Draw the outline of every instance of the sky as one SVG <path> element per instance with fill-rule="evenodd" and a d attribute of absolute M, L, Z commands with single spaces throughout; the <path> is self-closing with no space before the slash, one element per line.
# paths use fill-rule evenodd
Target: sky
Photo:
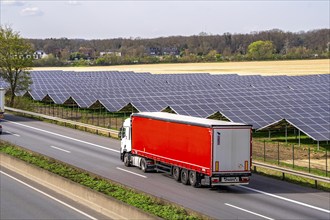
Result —
<path fill-rule="evenodd" d="M 186 36 L 197 35 L 203 32 L 208 34 L 245 33 L 275 29 L 292 32 L 307 31 L 324 28 L 330 28 L 330 0 L 299 1 L 293 0 L 281 1 L 277 0 L 241 1 L 222 1 L 218 0 L 208 1 L 190 1 L 186 0 L 178 1 L 171 0 L 127 1 L 123 0 L 119 1 L 110 0 L 96 1 L 74 1 L 46 0 L 32 1 L 0 0 L 0 24 L 9 26 L 20 33 L 21 37 L 43 39 L 47 38 L 94 39 L 129 38 L 151 38 L 173 36 Z"/>

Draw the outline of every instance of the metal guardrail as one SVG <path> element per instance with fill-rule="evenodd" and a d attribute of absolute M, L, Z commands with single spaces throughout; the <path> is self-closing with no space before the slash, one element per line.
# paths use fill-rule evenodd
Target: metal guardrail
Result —
<path fill-rule="evenodd" d="M 113 137 L 117 138 L 119 133 L 119 131 L 104 128 L 87 124 L 73 121 L 60 118 L 41 114 L 22 110 L 8 107 L 5 107 L 6 110 L 23 114 L 24 115 L 30 115 L 35 117 L 42 118 L 55 121 L 64 123 L 65 125 L 68 124 L 72 125 L 77 129 L 78 127 L 82 128 L 86 131 L 87 129 L 94 130 L 97 134 L 102 133 L 106 133 L 109 137 Z M 257 167 L 259 167 L 268 169 L 280 172 L 282 173 L 282 179 L 285 179 L 285 174 L 289 174 L 311 179 L 315 181 L 315 186 L 317 189 L 317 185 L 318 181 L 321 182 L 330 183 L 330 178 L 326 177 L 319 176 L 307 173 L 297 171 L 272 165 L 259 162 L 253 162 L 252 166 L 253 166 L 255 171 L 257 171 Z"/>
<path fill-rule="evenodd" d="M 69 120 L 64 119 L 56 117 L 46 115 L 32 112 L 22 110 L 14 108 L 6 107 L 5 106 L 5 110 L 18 113 L 29 116 L 29 115 L 34 117 L 46 119 L 62 123 L 64 123 L 66 127 L 67 123 L 68 124 L 73 126 L 75 129 L 79 128 L 83 128 L 85 131 L 90 130 L 95 131 L 96 135 L 97 134 L 101 133 L 106 134 L 110 137 L 118 138 L 119 131 L 111 129 L 109 129 L 97 126 L 87 124 Z"/>
<path fill-rule="evenodd" d="M 268 164 L 257 162 L 253 162 L 252 165 L 254 167 L 254 171 L 257 171 L 257 167 L 265 168 L 268 169 L 280 172 L 282 173 L 282 177 L 283 181 L 285 178 L 285 174 L 289 174 L 305 178 L 311 179 L 315 181 L 315 188 L 317 188 L 317 185 L 318 181 L 321 182 L 330 183 L 330 178 L 328 177 L 324 177 L 315 175 L 308 173 L 297 171 L 290 169 L 280 167 Z"/>

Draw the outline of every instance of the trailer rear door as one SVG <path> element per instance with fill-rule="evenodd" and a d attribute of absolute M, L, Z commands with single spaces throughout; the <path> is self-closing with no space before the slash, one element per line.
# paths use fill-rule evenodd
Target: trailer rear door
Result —
<path fill-rule="evenodd" d="M 251 142 L 251 134 L 250 127 L 226 127 L 224 128 L 217 128 L 213 129 L 213 173 L 225 173 L 240 172 L 238 173 L 250 172 Z"/>

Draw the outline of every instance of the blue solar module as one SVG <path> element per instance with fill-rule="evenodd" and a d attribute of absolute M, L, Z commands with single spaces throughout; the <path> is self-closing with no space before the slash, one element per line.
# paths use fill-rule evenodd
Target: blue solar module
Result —
<path fill-rule="evenodd" d="M 161 74 L 139 73 L 128 71 L 121 72 L 117 71 L 93 71 L 89 72 L 61 71 L 30 71 L 33 82 L 29 91 L 24 94 L 38 101 L 44 100 L 51 101 L 57 104 L 63 104 L 73 101 L 81 108 L 88 108 L 98 102 L 110 112 L 114 112 L 128 109 L 127 106 L 131 106 L 138 111 L 161 111 L 165 109 L 170 109 L 178 114 L 206 117 L 219 113 L 231 121 L 252 124 L 255 129 L 263 128 L 281 119 L 286 119 L 316 140 L 329 140 L 330 127 L 329 123 L 330 99 L 329 95 L 330 85 L 330 74 L 298 76 L 262 76 L 258 75 L 242 76 L 235 74 L 208 74 L 204 73 L 192 74 Z M 0 87 L 9 87 L 0 79 Z"/>

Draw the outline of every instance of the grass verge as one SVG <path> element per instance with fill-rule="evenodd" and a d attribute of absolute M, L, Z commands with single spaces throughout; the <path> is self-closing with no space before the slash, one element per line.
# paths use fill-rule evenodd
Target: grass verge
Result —
<path fill-rule="evenodd" d="M 303 172 L 312 174 L 317 175 L 323 177 L 328 177 L 330 173 L 330 171 L 326 171 L 328 172 L 319 169 L 311 168 L 295 165 L 294 164 L 294 168 L 292 164 L 291 164 L 283 162 L 279 162 L 275 160 L 268 159 L 265 161 L 260 157 L 254 157 L 253 160 L 254 161 L 265 163 L 278 166 L 278 167 L 282 167 Z"/>
<path fill-rule="evenodd" d="M 118 139 L 118 137 L 111 135 L 107 132 L 103 132 L 101 131 L 99 132 L 93 129 L 90 129 L 83 126 L 76 125 L 76 126 L 72 124 L 58 121 L 44 118 L 22 113 L 6 110 L 6 112 L 11 114 L 17 116 L 23 117 L 40 121 L 48 123 L 54 124 L 65 127 L 82 131 L 106 137 L 110 137 L 114 139 Z"/>
<path fill-rule="evenodd" d="M 310 179 L 297 176 L 289 174 L 285 174 L 285 181 L 290 182 L 295 184 L 313 188 L 315 188 L 315 181 Z M 283 180 L 282 172 L 272 170 L 258 167 L 256 171 L 254 173 L 273 178 Z M 317 188 L 318 189 L 325 191 L 330 192 L 330 185 L 329 183 L 319 182 L 318 181 Z"/>
<path fill-rule="evenodd" d="M 138 192 L 134 190 L 109 180 L 92 174 L 69 165 L 30 151 L 21 148 L 0 140 L 0 152 L 7 154 L 58 175 L 77 183 L 112 197 L 125 203 L 140 209 L 155 216 L 165 219 L 180 219 L 193 220 L 204 219 L 207 217 L 200 216 L 196 213 L 193 213 L 183 208 L 143 193 Z"/>

